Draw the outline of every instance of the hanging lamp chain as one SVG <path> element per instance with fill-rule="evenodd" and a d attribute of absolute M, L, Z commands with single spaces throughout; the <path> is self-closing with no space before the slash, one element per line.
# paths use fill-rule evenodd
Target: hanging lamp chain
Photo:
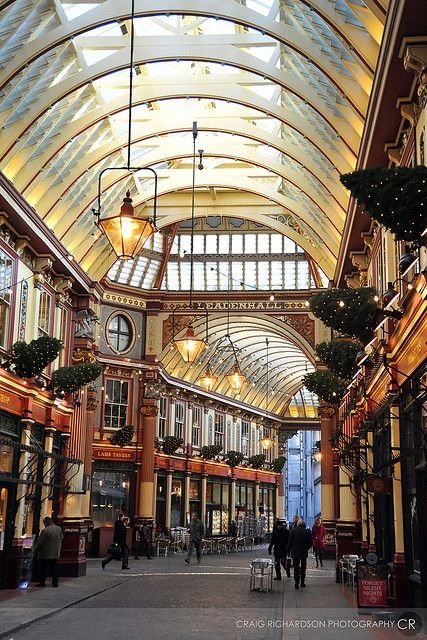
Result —
<path fill-rule="evenodd" d="M 132 130 L 132 114 L 133 92 L 134 59 L 134 41 L 135 37 L 134 30 L 135 4 L 135 0 L 131 0 L 131 13 L 130 36 L 130 57 L 129 80 L 129 96 L 128 119 L 128 138 L 127 161 L 127 168 L 130 169 L 131 165 L 131 152 Z"/>

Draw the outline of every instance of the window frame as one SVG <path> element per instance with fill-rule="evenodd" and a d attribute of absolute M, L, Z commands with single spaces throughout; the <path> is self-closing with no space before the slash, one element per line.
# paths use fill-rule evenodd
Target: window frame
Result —
<path fill-rule="evenodd" d="M 214 428 L 214 445 L 219 445 L 220 443 L 223 451 L 224 451 L 225 443 L 225 436 L 226 432 L 225 428 L 226 424 L 226 416 L 224 412 L 215 411 Z M 219 441 L 221 437 L 221 442 Z"/>
<path fill-rule="evenodd" d="M 177 400 L 175 402 L 174 432 L 174 436 L 180 438 L 184 439 L 185 430 L 186 406 L 185 401 Z M 178 406 L 182 412 L 182 419 L 178 420 Z M 177 425 L 181 425 L 179 429 L 177 429 Z"/>
<path fill-rule="evenodd" d="M 201 429 L 203 416 L 202 409 L 202 405 L 193 405 L 192 416 L 191 444 L 195 448 L 199 449 L 201 445 Z M 198 416 L 198 420 L 197 427 L 195 425 L 195 412 Z"/>
<path fill-rule="evenodd" d="M 102 429 L 105 431 L 116 431 L 126 425 L 131 423 L 131 410 L 132 388 L 132 380 L 119 378 L 120 377 L 109 376 L 104 379 L 103 388 L 104 388 L 102 418 Z M 120 403 L 107 402 L 108 390 L 109 382 L 117 382 L 123 384 L 127 384 L 127 400 L 126 404 L 119 402 Z M 125 406 L 126 408 L 123 424 L 118 424 L 116 427 L 111 424 L 106 424 L 106 411 L 107 405 L 111 406 L 119 406 L 119 414 L 120 412 L 120 407 Z M 119 416 L 119 422 L 120 420 L 120 414 Z"/>
<path fill-rule="evenodd" d="M 114 353 L 118 354 L 123 355 L 127 353 L 134 347 L 136 339 L 136 329 L 135 324 L 132 318 L 129 314 L 121 310 L 117 310 L 110 314 L 105 323 L 105 327 L 104 331 L 105 335 L 105 339 L 108 346 Z M 128 345 L 125 349 L 121 350 L 115 347 L 110 338 L 110 326 L 113 321 L 118 317 L 124 318 L 128 325 L 129 329 L 129 341 Z M 117 335 L 120 339 L 120 333 L 118 330 Z M 118 319 L 118 324 L 120 321 Z"/>
<path fill-rule="evenodd" d="M 0 251 L 5 255 L 5 259 L 10 261 L 10 286 L 11 292 L 10 292 L 8 301 L 5 300 L 4 296 L 0 294 L 1 300 L 5 302 L 6 309 L 4 327 L 5 327 L 4 338 L 2 340 L 2 333 L 0 330 L 0 351 L 8 352 L 13 342 L 14 326 L 17 296 L 16 292 L 17 286 L 17 268 L 18 260 L 16 255 L 11 250 L 9 246 L 2 241 L 0 241 Z"/>
<path fill-rule="evenodd" d="M 168 419 L 169 411 L 169 400 L 167 396 L 160 396 L 159 401 L 159 408 L 158 431 L 158 436 L 162 441 L 167 434 Z M 161 426 L 164 427 L 161 430 Z"/>

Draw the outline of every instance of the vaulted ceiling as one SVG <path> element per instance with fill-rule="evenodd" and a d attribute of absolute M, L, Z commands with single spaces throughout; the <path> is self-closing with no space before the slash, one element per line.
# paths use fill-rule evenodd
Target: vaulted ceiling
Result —
<path fill-rule="evenodd" d="M 192 122 L 198 121 L 198 148 L 204 148 L 204 168 L 196 174 L 196 215 L 241 216 L 288 235 L 309 254 L 329 278 L 333 276 L 348 199 L 338 175 L 355 167 L 383 26 L 387 0 L 136 0 L 134 88 L 131 158 L 134 166 L 155 168 L 159 176 L 159 227 L 189 218 L 192 175 Z M 102 169 L 126 165 L 129 73 L 130 0 L 81 1 L 41 0 L 0 1 L 0 168 L 94 280 L 102 277 L 115 261 L 107 242 L 95 226 L 92 211 L 98 190 L 97 179 Z M 139 211 L 152 211 L 153 179 L 147 172 L 107 172 L 103 181 L 103 211 L 119 206 L 128 188 Z"/>

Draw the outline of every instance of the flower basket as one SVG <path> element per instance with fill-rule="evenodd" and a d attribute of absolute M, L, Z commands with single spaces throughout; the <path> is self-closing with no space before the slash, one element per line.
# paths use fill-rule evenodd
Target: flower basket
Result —
<path fill-rule="evenodd" d="M 264 465 L 266 461 L 266 457 L 265 454 L 258 454 L 250 457 L 248 461 L 249 466 L 250 466 L 255 469 L 261 469 Z"/>
<path fill-rule="evenodd" d="M 218 456 L 221 452 L 223 448 L 219 445 L 206 445 L 201 448 L 201 457 L 205 460 L 209 460 L 213 459 Z"/>
<path fill-rule="evenodd" d="M 237 466 L 243 462 L 244 458 L 244 454 L 238 451 L 231 450 L 226 453 L 224 460 L 229 466 L 233 468 Z"/>
<path fill-rule="evenodd" d="M 316 346 L 316 352 L 319 357 L 327 366 L 329 370 L 344 380 L 350 380 L 353 376 L 357 368 L 356 363 L 356 356 L 359 351 L 364 349 L 361 343 L 339 340 L 334 340 L 329 342 L 322 342 Z"/>
<path fill-rule="evenodd" d="M 338 404 L 346 391 L 346 387 L 336 375 L 327 370 L 319 370 L 314 372 L 306 374 L 303 379 L 303 383 L 306 388 L 317 395 L 322 400 L 334 405 Z"/>
<path fill-rule="evenodd" d="M 101 366 L 94 363 L 85 363 L 67 367 L 61 367 L 52 374 L 51 387 L 56 393 L 59 392 L 69 393 L 78 391 L 82 387 L 98 378 L 102 370 Z"/>
<path fill-rule="evenodd" d="M 286 462 L 286 457 L 284 456 L 280 456 L 276 458 L 275 458 L 271 464 L 271 469 L 276 473 L 282 473 L 282 471 Z"/>
<path fill-rule="evenodd" d="M 134 425 L 126 425 L 121 428 L 114 434 L 110 438 L 111 444 L 123 447 L 131 445 L 132 443 L 134 432 Z"/>
<path fill-rule="evenodd" d="M 163 452 L 168 455 L 172 455 L 184 443 L 183 439 L 171 435 L 167 435 L 164 439 L 163 444 Z"/>
<path fill-rule="evenodd" d="M 45 368 L 49 364 L 55 360 L 64 345 L 60 340 L 46 336 L 33 340 L 28 344 L 25 342 L 17 342 L 12 345 L 10 353 L 3 365 L 6 369 L 13 367 L 15 373 L 22 378 L 30 378 L 38 376 Z"/>

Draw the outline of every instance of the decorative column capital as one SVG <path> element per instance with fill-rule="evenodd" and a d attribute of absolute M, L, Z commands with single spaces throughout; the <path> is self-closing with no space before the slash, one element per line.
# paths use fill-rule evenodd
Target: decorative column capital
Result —
<path fill-rule="evenodd" d="M 140 413 L 145 417 L 156 417 L 158 414 L 158 408 L 156 404 L 143 404 L 140 408 Z"/>

